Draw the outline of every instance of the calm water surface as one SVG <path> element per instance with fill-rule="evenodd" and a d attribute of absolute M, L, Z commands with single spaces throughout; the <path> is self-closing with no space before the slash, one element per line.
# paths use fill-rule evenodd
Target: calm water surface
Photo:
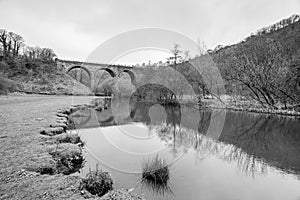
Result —
<path fill-rule="evenodd" d="M 114 188 L 133 188 L 136 193 L 143 194 L 147 200 L 155 199 L 194 200 L 226 199 L 230 200 L 241 199 L 300 200 L 300 124 L 298 119 L 260 114 L 237 112 L 227 112 L 219 110 L 203 110 L 182 106 L 172 106 L 150 105 L 142 103 L 130 102 L 129 104 L 125 101 L 109 102 L 108 108 L 100 112 L 92 109 L 84 110 L 85 115 L 73 115 L 80 135 L 86 143 L 86 165 L 82 173 L 87 174 L 89 168 L 94 169 L 98 162 L 99 167 L 110 172 L 114 181 Z M 154 188 L 141 183 L 141 165 L 156 155 L 161 155 L 170 165 L 170 177 L 167 188 Z"/>

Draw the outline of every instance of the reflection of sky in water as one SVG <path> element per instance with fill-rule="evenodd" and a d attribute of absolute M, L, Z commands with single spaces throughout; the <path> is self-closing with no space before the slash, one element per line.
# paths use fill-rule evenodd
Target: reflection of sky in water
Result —
<path fill-rule="evenodd" d="M 151 130 L 150 130 L 141 123 L 133 123 L 135 124 L 125 125 L 127 126 L 122 125 L 118 126 L 118 130 L 119 128 L 120 132 L 118 132 L 118 137 L 124 137 L 123 135 L 134 138 L 140 140 L 148 140 L 157 135 L 154 134 L 156 133 Z M 106 137 L 110 137 L 112 136 L 108 133 L 109 134 L 105 134 Z M 103 132 L 111 130 L 108 128 L 102 131 L 105 131 Z"/>
<path fill-rule="evenodd" d="M 94 157 L 100 160 L 109 166 L 115 169 L 119 169 L 120 171 L 133 172 L 141 172 L 141 163 L 147 160 L 153 156 L 158 154 L 165 158 L 169 163 L 176 157 L 178 153 L 174 154 L 172 150 L 166 146 L 166 142 L 162 141 L 160 137 L 159 138 L 154 129 L 148 129 L 148 127 L 140 123 L 138 124 L 133 124 L 100 128 L 88 129 L 81 129 L 79 132 L 84 141 L 86 141 L 88 150 L 92 153 Z M 130 135 L 128 135 L 128 131 L 131 131 Z"/>
<path fill-rule="evenodd" d="M 117 126 L 117 128 L 113 127 L 108 127 L 104 129 L 101 130 L 104 135 L 109 142 L 114 146 L 122 151 L 125 151 L 134 154 L 145 154 L 158 151 L 165 147 L 165 145 L 164 144 L 160 142 L 160 138 L 155 134 L 153 130 L 149 130 L 146 126 L 137 126 L 134 124 L 130 124 L 132 125 L 127 125 Z"/>

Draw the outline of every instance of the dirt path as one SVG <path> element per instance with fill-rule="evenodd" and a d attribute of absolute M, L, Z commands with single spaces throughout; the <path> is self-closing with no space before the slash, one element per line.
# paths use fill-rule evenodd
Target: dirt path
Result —
<path fill-rule="evenodd" d="M 39 132 L 43 127 L 48 127 L 55 119 L 56 110 L 73 105 L 88 103 L 92 97 L 51 96 L 31 95 L 25 95 L 21 96 L 0 96 L 0 186 L 0 199 L 83 199 L 78 189 L 79 179 L 77 176 L 55 175 L 42 175 L 27 169 L 42 163 L 52 161 L 52 158 L 47 151 L 47 136 L 40 135 Z"/>

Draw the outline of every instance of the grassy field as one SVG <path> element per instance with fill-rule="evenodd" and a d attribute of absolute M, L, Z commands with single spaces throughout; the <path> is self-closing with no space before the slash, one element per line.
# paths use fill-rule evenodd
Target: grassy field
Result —
<path fill-rule="evenodd" d="M 68 176 L 60 174 L 54 175 L 44 175 L 28 170 L 38 166 L 53 162 L 53 158 L 48 152 L 51 147 L 47 138 L 48 136 L 43 136 L 38 132 L 43 128 L 48 127 L 52 122 L 56 120 L 56 113 L 58 109 L 78 104 L 88 103 L 91 97 L 52 96 L 30 95 L 24 95 L 20 96 L 0 96 L 0 114 L 1 118 L 0 133 L 0 151 L 1 157 L 0 166 L 0 199 L 84 199 L 79 190 L 80 178 L 76 176 Z"/>

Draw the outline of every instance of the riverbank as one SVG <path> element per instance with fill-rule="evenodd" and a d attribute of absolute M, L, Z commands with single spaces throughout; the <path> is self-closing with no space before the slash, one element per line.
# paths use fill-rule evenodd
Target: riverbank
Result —
<path fill-rule="evenodd" d="M 260 104 L 254 101 L 248 100 L 237 99 L 233 99 L 231 96 L 225 95 L 219 99 L 213 98 L 203 99 L 202 98 L 200 104 L 197 99 L 188 98 L 190 99 L 185 99 L 180 101 L 180 104 L 190 106 L 197 106 L 197 110 L 199 105 L 203 108 L 214 109 L 221 109 L 233 111 L 251 112 L 256 113 L 269 114 L 276 115 L 280 116 L 280 115 L 284 116 L 300 118 L 300 110 L 299 106 L 297 111 L 295 108 L 291 109 L 286 109 L 285 110 L 283 106 L 279 106 L 275 109 L 267 106 L 264 107 Z"/>
<path fill-rule="evenodd" d="M 281 107 L 277 107 L 276 109 L 269 107 L 264 107 L 261 105 L 253 101 L 247 100 L 238 100 L 234 101 L 230 98 L 224 98 L 223 97 L 222 102 L 218 100 L 214 99 L 205 100 L 204 99 L 205 107 L 213 109 L 223 109 L 235 111 L 251 112 L 258 113 L 267 114 L 278 115 L 294 117 L 299 118 L 300 116 L 300 112 L 295 110 L 296 109 L 284 109 Z"/>
<path fill-rule="evenodd" d="M 1 143 L 0 150 L 1 157 L 0 168 L 0 199 L 79 199 L 95 199 L 95 196 L 86 194 L 83 195 L 79 188 L 81 180 L 80 176 L 70 175 L 65 175 L 62 173 L 44 174 L 33 169 L 38 169 L 42 166 L 53 165 L 56 161 L 49 152 L 54 149 L 53 141 L 46 135 L 39 134 L 41 131 L 48 129 L 50 124 L 56 124 L 58 119 L 57 111 L 68 108 L 73 105 L 77 105 L 88 104 L 93 97 L 71 96 L 54 96 L 32 95 L 10 95 L 8 96 L 0 96 L 0 106 L 1 126 L 0 139 Z M 73 144 L 65 144 L 62 146 L 70 146 L 74 147 Z"/>

